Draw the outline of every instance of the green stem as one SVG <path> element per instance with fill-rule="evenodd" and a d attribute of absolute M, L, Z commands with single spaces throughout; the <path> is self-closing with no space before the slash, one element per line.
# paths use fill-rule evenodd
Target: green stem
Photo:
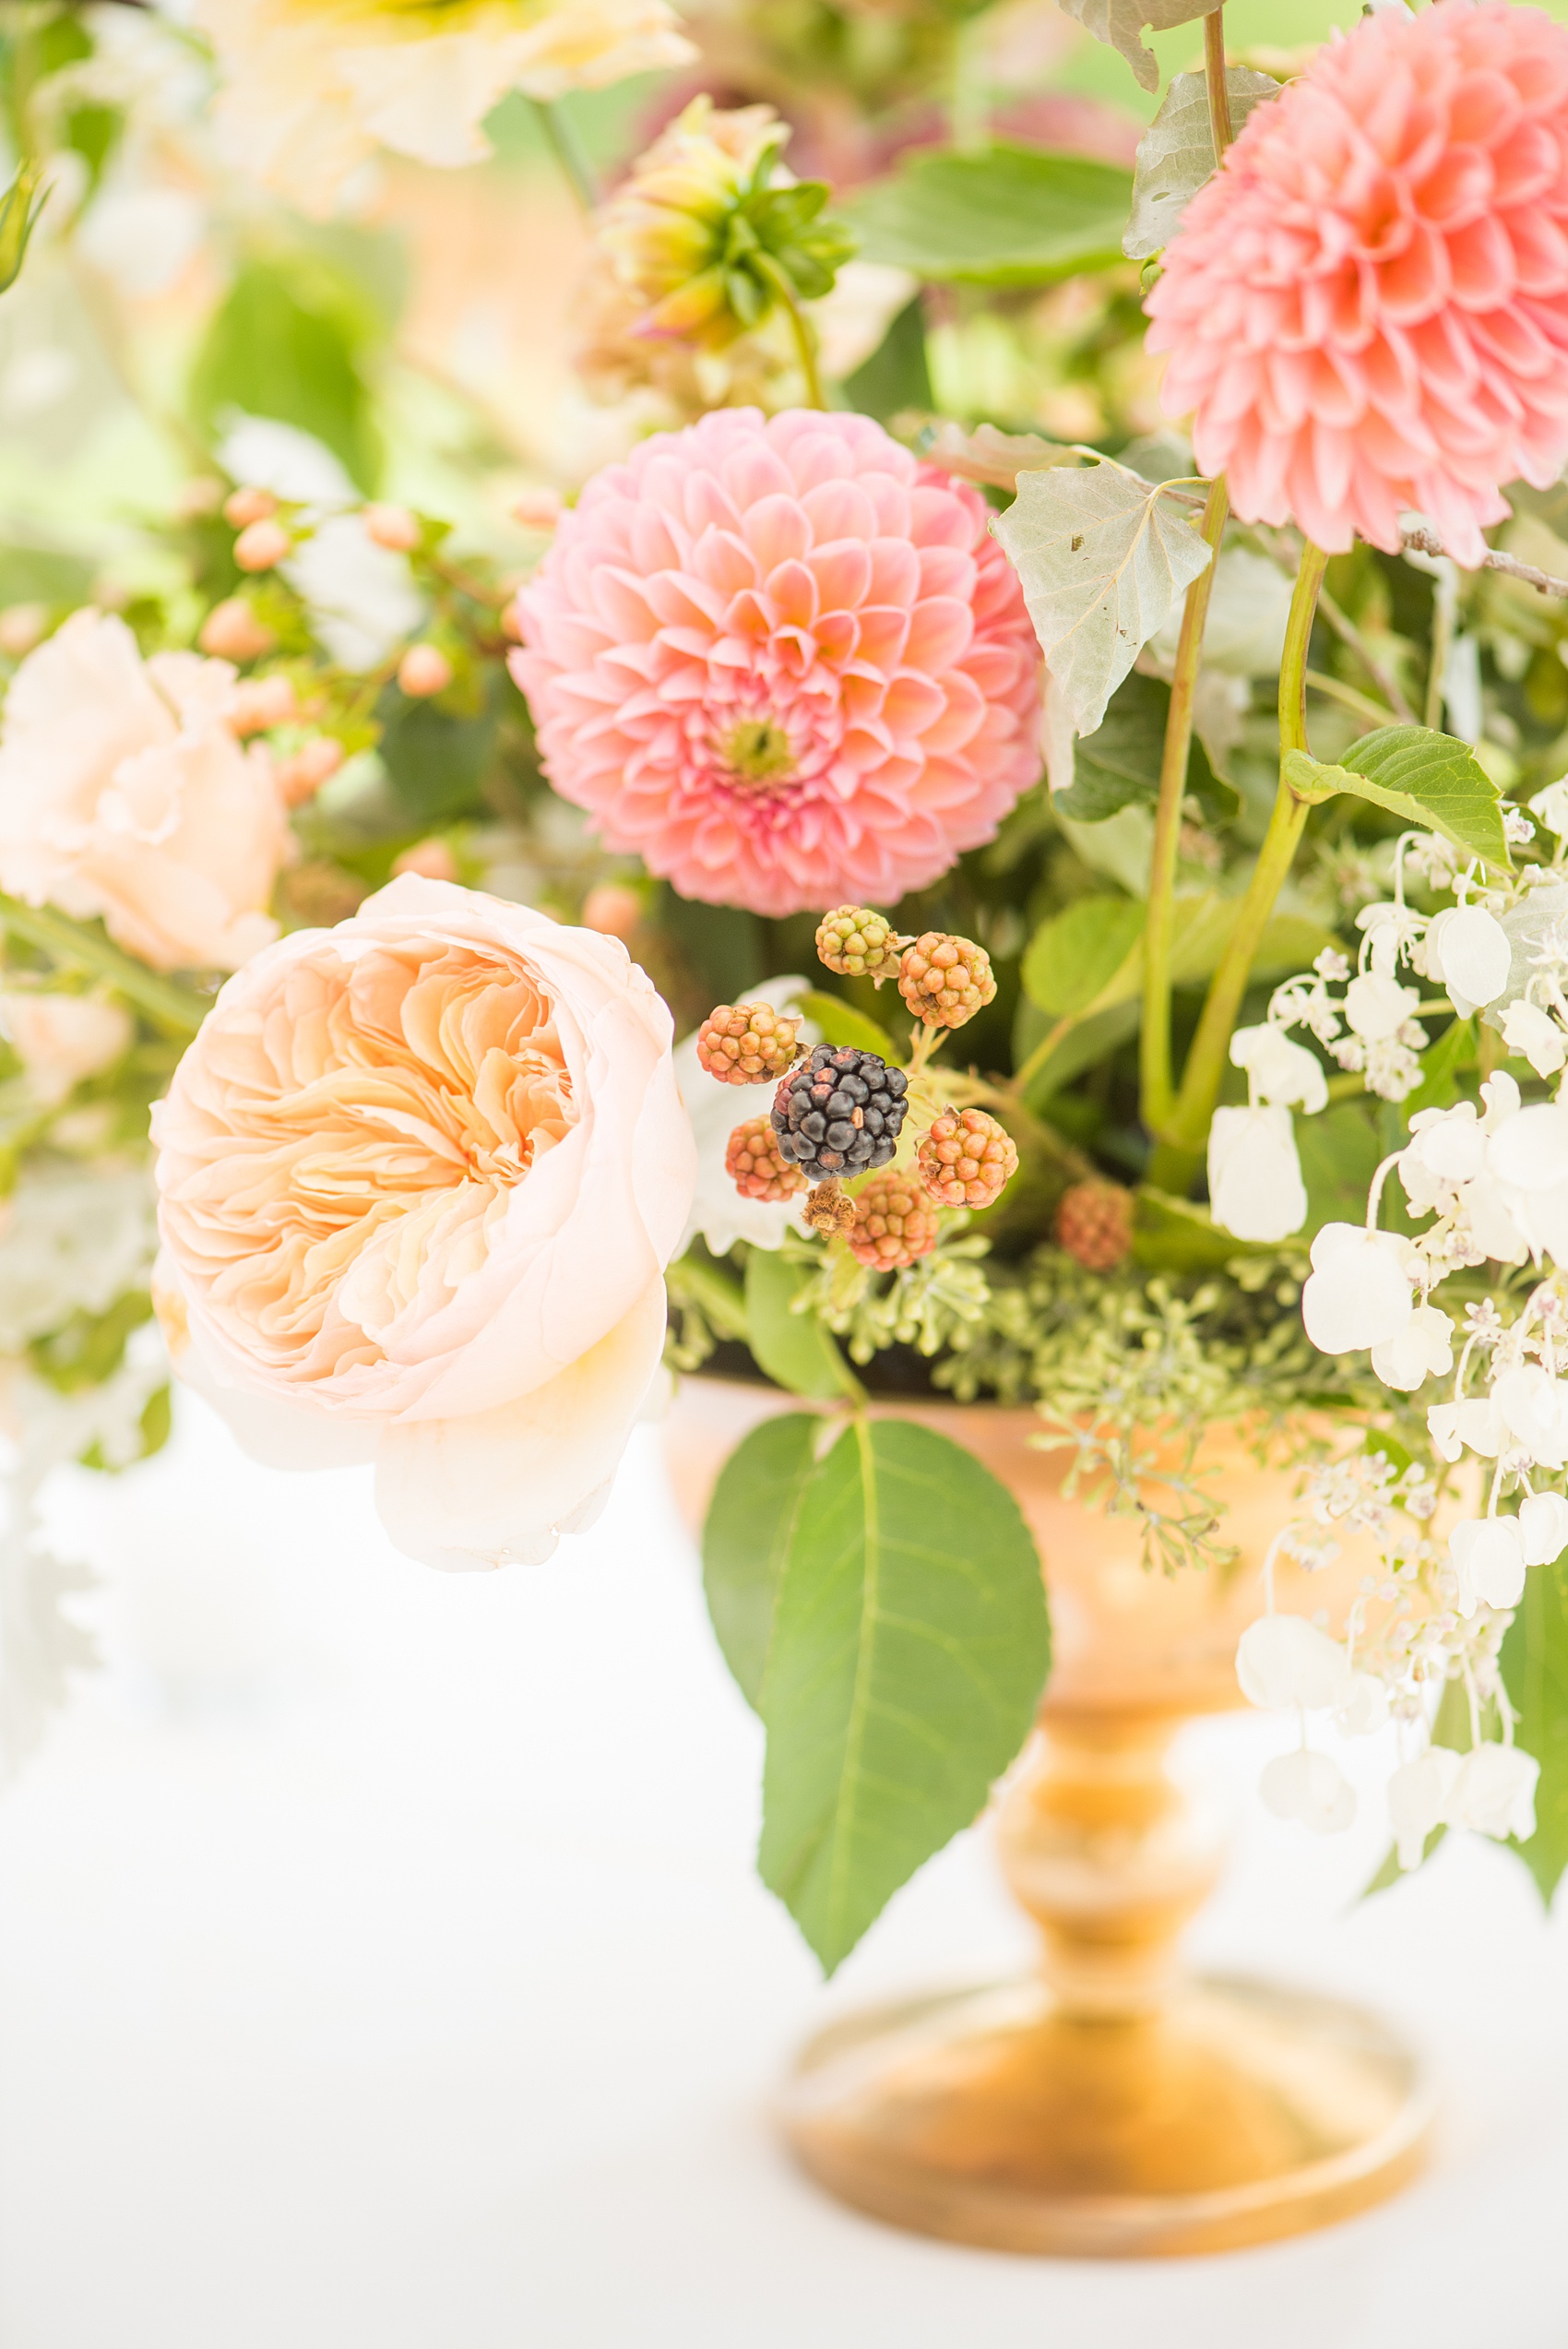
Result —
<path fill-rule="evenodd" d="M 211 1002 L 159 976 L 99 936 L 50 909 L 31 907 L 0 894 L 0 927 L 49 955 L 55 963 L 83 968 L 106 980 L 121 994 L 162 1024 L 186 1035 L 196 1033 L 211 1007 Z"/>
<path fill-rule="evenodd" d="M 1028 1055 L 1010 1080 L 1009 1092 L 1021 1101 L 1036 1075 L 1046 1064 L 1058 1046 L 1077 1024 L 1080 1014 L 1068 1014 L 1060 1019 L 1041 1041 Z"/>
<path fill-rule="evenodd" d="M 1396 721 L 1396 712 L 1331 675 L 1309 669 L 1305 674 L 1305 681 L 1309 688 L 1332 700 L 1361 718 L 1372 728 L 1383 728 Z"/>
<path fill-rule="evenodd" d="M 1174 1141 L 1190 1155 L 1195 1171 L 1222 1083 L 1229 1041 L 1263 934 L 1296 853 L 1310 807 L 1284 781 L 1283 766 L 1274 810 L 1234 926 L 1212 979 L 1188 1059 L 1172 1123 Z M 1305 545 L 1292 597 L 1279 680 L 1279 721 L 1281 760 L 1290 749 L 1306 749 L 1305 683 L 1308 646 L 1328 555 L 1309 542 Z"/>
<path fill-rule="evenodd" d="M 716 1268 L 687 1256 L 670 1267 L 669 1284 L 678 1298 L 683 1294 L 700 1306 L 710 1324 L 728 1339 L 745 1341 L 748 1326 L 744 1294 L 739 1283 L 729 1279 Z"/>
<path fill-rule="evenodd" d="M 1233 137 L 1226 70 L 1222 5 L 1214 8 L 1204 19 L 1205 67 L 1212 143 L 1218 165 Z"/>
<path fill-rule="evenodd" d="M 1170 977 L 1178 851 L 1193 729 L 1194 699 L 1216 561 L 1213 557 L 1186 590 L 1168 712 L 1151 859 L 1150 881 L 1144 936 L 1144 1000 L 1140 1055 L 1142 1120 L 1152 1134 L 1161 1135 L 1172 1110 L 1170 1041 Z M 1216 558 L 1229 511 L 1226 487 L 1222 478 L 1210 485 L 1201 526 L 1201 536 Z"/>
<path fill-rule="evenodd" d="M 591 214 L 601 201 L 597 177 L 575 122 L 560 101 L 529 101 L 553 157 L 583 212 Z"/>
<path fill-rule="evenodd" d="M 818 367 L 814 330 L 800 307 L 794 287 L 785 271 L 771 255 L 760 250 L 751 256 L 752 267 L 761 275 L 788 316 L 806 390 L 806 405 L 823 411 L 826 406 Z"/>

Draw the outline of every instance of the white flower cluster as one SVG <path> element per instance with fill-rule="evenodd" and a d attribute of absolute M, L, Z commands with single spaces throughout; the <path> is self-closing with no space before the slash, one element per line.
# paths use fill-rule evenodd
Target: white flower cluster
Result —
<path fill-rule="evenodd" d="M 1377 1534 L 1384 1573 L 1364 1580 L 1343 1640 L 1294 1615 L 1270 1611 L 1243 1636 L 1237 1664 L 1243 1690 L 1257 1704 L 1295 1708 L 1303 1725 L 1300 1749 L 1270 1764 L 1262 1789 L 1271 1809 L 1325 1832 L 1348 1823 L 1355 1798 L 1335 1762 L 1307 1744 L 1306 1715 L 1324 1711 L 1352 1734 L 1396 1723 L 1403 1756 L 1388 1784 L 1389 1814 L 1402 1866 L 1417 1866 L 1433 1830 L 1454 1824 L 1504 1838 L 1532 1833 L 1538 1762 L 1517 1747 L 1497 1654 L 1530 1569 L 1559 1559 L 1568 1538 L 1568 1079 L 1553 1100 L 1526 1104 L 1513 1077 L 1499 1071 L 1481 1085 L 1481 1102 L 1417 1112 L 1407 1145 L 1376 1170 L 1364 1224 L 1328 1223 L 1314 1237 L 1301 1306 L 1307 1335 L 1325 1353 L 1365 1351 L 1384 1385 L 1408 1394 L 1452 1374 L 1452 1393 L 1426 1412 L 1432 1461 L 1396 1477 L 1385 1462 L 1345 1461 L 1315 1479 L 1311 1516 L 1320 1527 L 1345 1519 Z M 1403 1099 L 1417 1079 L 1420 995 L 1400 979 L 1401 964 L 1443 987 L 1460 1018 L 1479 1012 L 1543 1078 L 1568 1066 L 1568 779 L 1532 802 L 1538 821 L 1559 839 L 1554 859 L 1504 877 L 1460 864 L 1445 842 L 1415 835 L 1397 844 L 1394 900 L 1364 908 L 1359 971 L 1332 954 L 1275 992 L 1265 1026 L 1237 1033 L 1231 1057 L 1249 1072 L 1253 1106 L 1220 1114 L 1233 1121 L 1275 1118 L 1268 1163 L 1255 1124 L 1221 1139 L 1215 1217 L 1241 1237 L 1282 1237 L 1301 1188 L 1289 1110 L 1321 1108 L 1328 1088 L 1318 1062 L 1288 1034 L 1300 1025 L 1384 1098 Z M 1490 1298 L 1452 1313 L 1431 1300 L 1445 1279 L 1489 1265 L 1520 1271 L 1507 1316 Z M 1471 1732 L 1467 1753 L 1431 1742 L 1432 1695 L 1448 1686 L 1462 1693 Z M 1409 1235 L 1377 1228 L 1384 1183 L 1396 1169 L 1412 1217 L 1430 1220 Z M 1337 1548 L 1297 1523 L 1277 1544 L 1309 1568 L 1327 1564 Z M 1454 904 L 1425 917 L 1404 901 L 1407 871 L 1453 893 Z M 1437 1539 L 1431 1531 L 1444 1483 L 1464 1509 Z M 1526 822 L 1509 811 L 1514 840 Z"/>

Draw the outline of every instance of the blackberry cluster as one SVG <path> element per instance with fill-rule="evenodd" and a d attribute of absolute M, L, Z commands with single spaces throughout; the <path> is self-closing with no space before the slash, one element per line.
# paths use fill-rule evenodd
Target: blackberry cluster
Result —
<path fill-rule="evenodd" d="M 779 1084 L 773 1102 L 772 1123 L 783 1158 L 799 1166 L 813 1183 L 859 1174 L 882 1166 L 892 1159 L 907 1109 L 905 1072 L 889 1067 L 878 1055 L 853 1047 L 822 1044 Z"/>

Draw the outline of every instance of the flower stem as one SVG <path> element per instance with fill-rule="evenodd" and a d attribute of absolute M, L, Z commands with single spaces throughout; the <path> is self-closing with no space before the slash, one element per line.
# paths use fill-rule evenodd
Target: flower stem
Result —
<path fill-rule="evenodd" d="M 592 214 L 601 197 L 596 175 L 575 122 L 559 100 L 529 100 L 552 153 L 583 212 Z"/>
<path fill-rule="evenodd" d="M 1205 67 L 1212 143 L 1218 165 L 1234 137 L 1232 126 L 1226 78 L 1223 5 L 1215 7 L 1204 19 Z"/>
<path fill-rule="evenodd" d="M 108 981 L 117 991 L 166 1027 L 184 1035 L 195 1034 L 210 1008 L 212 1002 L 160 976 L 93 933 L 47 908 L 35 908 L 0 894 L 0 928 L 49 955 L 57 965 L 75 965 Z"/>
<path fill-rule="evenodd" d="M 1213 558 L 1186 590 L 1165 733 L 1144 938 L 1144 996 L 1140 1070 L 1143 1122 L 1151 1133 L 1161 1136 L 1172 1110 L 1170 1044 L 1170 975 L 1178 848 L 1193 728 L 1194 698 L 1216 562 Z M 1222 478 L 1211 483 L 1201 526 L 1201 537 L 1217 556 L 1229 509 L 1226 487 Z"/>
<path fill-rule="evenodd" d="M 818 367 L 815 332 L 800 306 L 796 292 L 787 273 L 772 256 L 760 250 L 751 256 L 752 267 L 761 275 L 788 316 L 805 387 L 807 405 L 821 411 L 826 408 Z"/>
<path fill-rule="evenodd" d="M 1229 1041 L 1259 945 L 1278 894 L 1290 869 L 1307 817 L 1310 803 L 1298 799 L 1285 780 L 1283 767 L 1274 810 L 1231 934 L 1212 979 L 1188 1059 L 1171 1126 L 1175 1148 L 1189 1160 L 1188 1181 L 1199 1162 L 1222 1081 Z M 1328 555 L 1309 542 L 1305 544 L 1289 611 L 1279 682 L 1279 722 L 1281 758 L 1291 749 L 1306 749 L 1305 678 L 1308 647 Z"/>

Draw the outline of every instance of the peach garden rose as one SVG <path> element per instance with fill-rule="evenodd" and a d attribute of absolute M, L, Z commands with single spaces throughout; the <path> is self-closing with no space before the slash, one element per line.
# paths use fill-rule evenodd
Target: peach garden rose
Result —
<path fill-rule="evenodd" d="M 695 1146 L 672 1073 L 670 1013 L 619 941 L 450 884 L 407 875 L 332 931 L 300 931 L 266 950 L 226 986 L 154 1114 L 160 1233 L 160 1311 L 180 1376 L 207 1393 L 259 1458 L 294 1467 L 374 1460 L 377 1506 L 392 1539 L 406 1554 L 449 1569 L 540 1560 L 595 1514 L 659 1368 L 666 1319 L 662 1270 L 683 1232 L 695 1180 Z"/>
<path fill-rule="evenodd" d="M 32 905 L 49 904 L 79 920 L 101 916 L 114 942 L 155 969 L 235 969 L 278 935 L 268 908 L 277 874 L 290 846 L 286 815 L 267 751 L 259 743 L 242 747 L 228 721 L 236 674 L 230 663 L 184 652 L 160 653 L 145 662 L 125 621 L 89 608 L 78 611 L 23 661 L 6 693 L 0 735 L 0 888 Z"/>

